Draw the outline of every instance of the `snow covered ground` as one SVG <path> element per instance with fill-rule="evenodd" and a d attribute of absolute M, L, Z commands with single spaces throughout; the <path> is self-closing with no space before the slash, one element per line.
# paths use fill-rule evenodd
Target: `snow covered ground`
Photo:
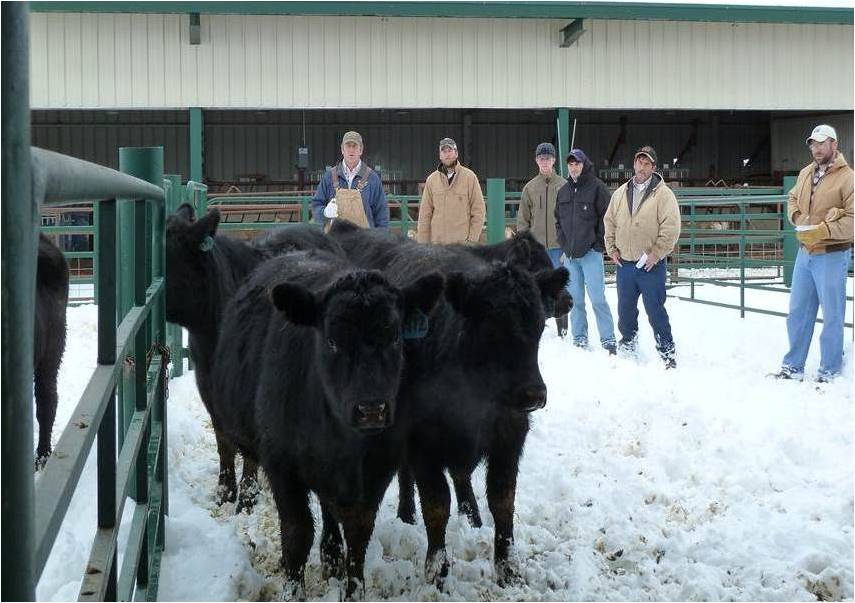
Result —
<path fill-rule="evenodd" d="M 476 471 L 474 483 L 485 525 L 475 530 L 454 513 L 447 530 L 452 573 L 443 594 L 424 584 L 422 567 L 426 545 L 423 525 L 406 526 L 395 518 L 397 491 L 393 481 L 382 506 L 366 559 L 367 600 L 826 600 L 853 599 L 853 331 L 846 329 L 844 377 L 818 389 L 812 379 L 819 361 L 817 328 L 804 383 L 780 382 L 764 377 L 777 368 L 787 344 L 784 318 L 752 314 L 741 320 L 737 311 L 671 299 L 668 303 L 678 352 L 678 370 L 665 372 L 656 356 L 649 327 L 641 322 L 641 359 L 610 358 L 602 349 L 578 350 L 557 337 L 551 320 L 541 342 L 540 365 L 550 393 L 547 407 L 535 413 L 520 472 L 516 508 L 516 552 L 526 582 L 520 586 L 498 589 L 492 577 L 492 522 L 484 498 L 484 469 Z M 170 383 L 169 418 L 170 511 L 159 596 L 163 600 L 280 599 L 278 524 L 272 500 L 266 491 L 253 515 L 234 515 L 233 505 L 215 506 L 217 456 L 210 425 L 190 373 Z M 75 599 L 94 531 L 95 464 L 90 462 L 36 594 L 40 600 Z M 95 363 L 95 307 L 69 308 L 69 342 L 60 382 L 61 399 L 56 432 L 66 423 Z M 339 584 L 321 582 L 317 545 L 313 547 L 307 571 L 307 594 L 312 599 L 339 600 Z M 786 311 L 786 294 L 748 291 L 747 305 Z M 738 303 L 738 289 L 703 285 L 696 288 L 697 298 Z M 610 286 L 606 292 L 614 311 L 616 290 Z M 688 289 L 680 286 L 669 293 L 688 296 Z M 592 341 L 597 332 L 589 309 Z"/>

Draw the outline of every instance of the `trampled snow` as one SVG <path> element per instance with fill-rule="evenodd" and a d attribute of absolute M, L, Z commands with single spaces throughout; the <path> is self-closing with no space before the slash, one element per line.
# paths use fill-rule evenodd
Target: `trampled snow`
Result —
<path fill-rule="evenodd" d="M 393 481 L 382 504 L 366 559 L 367 600 L 832 600 L 853 598 L 853 330 L 846 329 L 844 377 L 818 388 L 813 379 L 819 360 L 817 327 L 804 383 L 774 381 L 764 375 L 776 370 L 787 345 L 784 318 L 751 313 L 741 320 L 738 311 L 671 299 L 667 303 L 677 347 L 678 370 L 665 371 L 656 355 L 651 334 L 642 309 L 640 359 L 612 358 L 597 346 L 582 351 L 557 336 L 550 320 L 541 342 L 540 365 L 550 394 L 546 408 L 534 413 L 519 476 L 515 515 L 516 555 L 524 581 L 502 590 L 492 579 L 493 526 L 484 495 L 484 470 L 479 467 L 473 480 L 485 526 L 477 530 L 453 512 L 447 535 L 451 569 L 445 593 L 423 583 L 426 538 L 420 518 L 415 527 L 396 519 L 397 487 Z M 282 597 L 278 520 L 270 493 L 263 489 L 254 514 L 234 515 L 234 505 L 215 505 L 217 458 L 213 435 L 191 372 L 169 383 L 169 456 L 170 507 L 159 594 L 161 600 L 268 600 Z M 37 591 L 39 600 L 76 599 L 95 526 L 95 475 L 92 456 Z M 69 308 L 69 341 L 60 379 L 60 405 L 54 439 L 70 416 L 96 361 L 95 306 Z M 308 598 L 338 601 L 340 584 L 321 580 L 317 533 L 305 575 Z M 748 291 L 746 305 L 786 311 L 787 294 Z M 705 285 L 696 287 L 697 298 L 738 303 L 739 289 Z M 606 292 L 615 316 L 615 289 L 609 286 Z M 596 328 L 589 308 L 590 338 L 596 342 Z M 669 293 L 688 297 L 688 287 L 677 287 Z"/>

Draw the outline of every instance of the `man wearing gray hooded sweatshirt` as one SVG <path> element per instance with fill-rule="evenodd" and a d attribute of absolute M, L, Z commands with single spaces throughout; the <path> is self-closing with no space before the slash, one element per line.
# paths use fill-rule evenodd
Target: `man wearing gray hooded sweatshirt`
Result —
<path fill-rule="evenodd" d="M 581 149 L 572 149 L 567 157 L 569 177 L 567 182 L 558 192 L 555 214 L 557 238 L 566 258 L 564 264 L 570 272 L 568 290 L 574 302 L 570 315 L 571 332 L 574 346 L 584 347 L 588 346 L 587 319 L 584 296 L 586 291 L 593 307 L 601 344 L 612 355 L 616 354 L 616 348 L 613 319 L 605 295 L 605 276 L 603 254 L 605 249 L 603 217 L 608 209 L 610 196 L 606 185 L 593 174 L 593 165 Z"/>

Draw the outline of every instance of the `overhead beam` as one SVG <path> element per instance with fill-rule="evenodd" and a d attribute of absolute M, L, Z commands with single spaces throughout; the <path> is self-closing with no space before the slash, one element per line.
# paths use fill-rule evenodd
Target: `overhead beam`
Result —
<path fill-rule="evenodd" d="M 170 1 L 163 2 L 75 1 L 68 2 L 46 1 L 30 2 L 32 12 L 157 13 L 186 13 L 270 15 L 370 16 L 385 17 L 522 18 L 653 20 L 675 21 L 839 24 L 853 24 L 853 12 L 852 8 L 797 6 L 752 6 L 725 4 L 653 3 L 569 1 L 425 2 L 401 2 L 369 1 L 365 2 L 251 1 L 246 2 Z"/>

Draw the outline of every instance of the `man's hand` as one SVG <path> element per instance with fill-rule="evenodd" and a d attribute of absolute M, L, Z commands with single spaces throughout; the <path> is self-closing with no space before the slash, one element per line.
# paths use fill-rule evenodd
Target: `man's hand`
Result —
<path fill-rule="evenodd" d="M 647 254 L 647 259 L 643 267 L 644 270 L 649 272 L 658 262 L 661 259 L 655 254 L 651 252 Z"/>
<path fill-rule="evenodd" d="M 816 245 L 821 241 L 830 237 L 830 232 L 826 223 L 822 222 L 815 228 L 803 231 L 796 231 L 796 238 L 809 249 Z"/>
<path fill-rule="evenodd" d="M 614 263 L 618 266 L 622 266 L 621 260 L 621 256 L 619 250 L 616 249 L 611 255 L 611 258 Z"/>

